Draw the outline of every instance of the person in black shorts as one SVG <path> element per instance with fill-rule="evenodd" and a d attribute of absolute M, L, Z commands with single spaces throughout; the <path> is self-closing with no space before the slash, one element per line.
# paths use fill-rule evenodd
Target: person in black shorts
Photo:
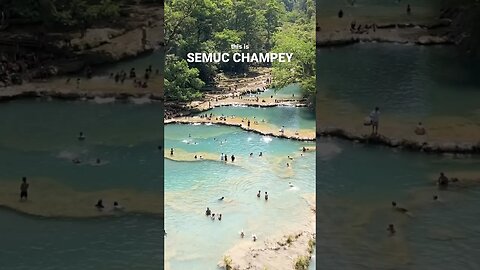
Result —
<path fill-rule="evenodd" d="M 21 192 L 20 193 L 20 200 L 27 200 L 28 198 L 28 193 L 29 183 L 28 185 L 26 177 L 25 177 L 22 178 L 22 183 L 20 187 Z"/>

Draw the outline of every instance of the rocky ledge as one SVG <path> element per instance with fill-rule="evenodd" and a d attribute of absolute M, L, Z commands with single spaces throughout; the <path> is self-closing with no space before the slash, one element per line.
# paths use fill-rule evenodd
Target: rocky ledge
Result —
<path fill-rule="evenodd" d="M 335 137 L 360 143 L 376 145 L 381 145 L 396 148 L 429 153 L 440 153 L 463 154 L 480 154 L 480 140 L 477 144 L 467 143 L 459 143 L 447 142 L 443 143 L 427 142 L 422 142 L 414 140 L 391 138 L 381 135 L 356 135 L 340 128 L 335 128 L 331 127 L 329 128 L 325 128 L 317 133 L 317 137 Z"/>

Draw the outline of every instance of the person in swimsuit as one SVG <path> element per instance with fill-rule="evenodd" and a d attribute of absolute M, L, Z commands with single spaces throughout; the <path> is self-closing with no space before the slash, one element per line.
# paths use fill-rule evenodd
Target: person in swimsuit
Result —
<path fill-rule="evenodd" d="M 265 197 L 264 195 L 266 202 L 268 199 L 268 194 L 269 193 L 265 192 Z"/>
<path fill-rule="evenodd" d="M 437 182 L 438 182 L 439 187 L 447 188 L 445 187 L 447 187 L 449 183 L 449 179 L 447 178 L 443 172 L 441 172 Z"/>
<path fill-rule="evenodd" d="M 423 125 L 422 126 L 422 122 L 419 122 L 415 129 L 415 131 L 414 131 L 416 135 L 420 135 L 419 136 L 427 134 L 426 133 L 426 131 Z"/>
<path fill-rule="evenodd" d="M 28 185 L 26 177 L 25 177 L 22 178 L 22 183 L 20 187 L 21 192 L 20 193 L 20 200 L 27 200 L 28 198 L 28 193 L 29 183 Z"/>
<path fill-rule="evenodd" d="M 261 194 L 261 193 L 260 189 L 257 194 L 257 198 L 260 198 Z"/>
<path fill-rule="evenodd" d="M 98 210 L 102 210 L 104 208 L 103 201 L 101 198 L 100 200 L 98 200 L 96 205 L 95 206 Z"/>
<path fill-rule="evenodd" d="M 113 206 L 113 210 L 117 211 L 121 211 L 125 209 L 125 207 L 121 205 L 116 201 L 114 201 Z"/>
<path fill-rule="evenodd" d="M 211 215 L 211 211 L 208 206 L 205 213 L 207 215 L 205 216 L 210 216 Z"/>
<path fill-rule="evenodd" d="M 83 132 L 79 132 L 78 140 L 81 141 L 85 140 L 86 138 Z"/>
<path fill-rule="evenodd" d="M 389 224 L 389 227 L 388 225 L 387 230 L 390 234 L 391 235 L 395 234 L 396 232 L 394 225 L 395 224 Z"/>
<path fill-rule="evenodd" d="M 394 201 L 392 201 L 392 207 L 396 210 L 402 213 L 407 213 L 408 211 L 408 209 L 404 208 L 398 207 L 396 202 Z"/>

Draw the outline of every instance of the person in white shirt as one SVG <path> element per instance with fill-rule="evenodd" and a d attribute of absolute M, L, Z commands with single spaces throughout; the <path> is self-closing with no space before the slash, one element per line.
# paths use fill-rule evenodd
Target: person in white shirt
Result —
<path fill-rule="evenodd" d="M 376 107 L 370 114 L 369 116 L 370 118 L 372 129 L 372 134 L 378 134 L 378 130 L 379 120 L 380 111 L 379 107 Z"/>

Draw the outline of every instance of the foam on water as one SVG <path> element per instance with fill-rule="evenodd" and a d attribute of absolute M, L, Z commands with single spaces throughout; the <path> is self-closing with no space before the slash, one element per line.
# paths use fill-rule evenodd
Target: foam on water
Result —
<path fill-rule="evenodd" d="M 219 107 L 203 112 L 208 114 L 212 113 L 217 116 L 224 115 L 228 117 L 233 115 L 237 118 L 247 118 L 252 121 L 256 120 L 256 121 L 260 122 L 264 119 L 266 124 L 277 130 L 283 126 L 287 129 L 295 130 L 304 129 L 315 129 L 315 116 L 312 110 L 308 108 L 301 108 L 286 106 L 270 107 L 266 108 L 250 107 L 237 107 L 230 106 L 226 107 Z"/>
<path fill-rule="evenodd" d="M 315 171 L 315 157 L 313 153 L 301 153 L 302 146 L 313 147 L 313 143 L 308 143 L 257 135 L 233 127 L 211 126 L 200 126 L 171 124 L 165 127 L 165 147 L 193 153 L 200 151 L 211 153 L 219 159 L 222 152 L 229 156 L 227 164 L 217 161 L 179 162 L 165 160 L 165 224 L 168 235 L 166 239 L 166 258 L 168 269 L 185 269 L 194 267 L 200 269 L 214 269 L 226 251 L 243 241 L 251 241 L 250 237 L 240 239 L 238 232 L 243 229 L 246 235 L 256 234 L 260 240 L 278 237 L 304 227 L 311 212 L 310 207 L 303 196 L 314 193 Z M 213 221 L 205 216 L 205 208 L 209 206 L 213 213 L 222 213 L 222 221 Z M 182 143 L 188 136 L 197 141 L 197 145 Z M 230 166 L 230 157 L 233 153 L 239 166 Z M 266 190 L 270 196 L 266 202 L 263 197 Z M 262 193 L 260 198 L 255 197 L 259 189 Z M 291 163 L 290 167 L 284 166 L 287 162 Z M 293 182 L 294 188 L 290 187 L 289 182 Z M 224 195 L 224 201 L 217 200 Z"/>
<path fill-rule="evenodd" d="M 0 125 L 2 129 L 0 136 L 0 204 L 18 211 L 0 210 L 2 240 L 0 246 L 0 268 L 15 270 L 29 268 L 44 269 L 157 269 L 162 260 L 162 188 L 161 153 L 156 149 L 162 140 L 162 108 L 154 104 L 137 105 L 121 103 L 96 104 L 92 102 L 25 101 L 20 100 L 3 104 L 0 108 Z M 20 178 L 25 175 L 30 183 L 29 200 L 25 202 L 18 202 Z M 114 214 L 109 211 L 115 200 L 127 208 L 123 213 Z M 94 205 L 98 199 L 104 199 L 105 211 L 100 212 L 95 209 Z M 22 214 L 17 211 L 42 216 L 60 216 L 63 218 L 39 218 Z M 86 140 L 78 141 L 77 137 L 80 130 L 86 134 Z M 80 159 L 81 164 L 73 164 L 72 159 Z M 100 218 L 86 218 L 100 215 Z M 96 158 L 102 160 L 97 164 Z"/>

